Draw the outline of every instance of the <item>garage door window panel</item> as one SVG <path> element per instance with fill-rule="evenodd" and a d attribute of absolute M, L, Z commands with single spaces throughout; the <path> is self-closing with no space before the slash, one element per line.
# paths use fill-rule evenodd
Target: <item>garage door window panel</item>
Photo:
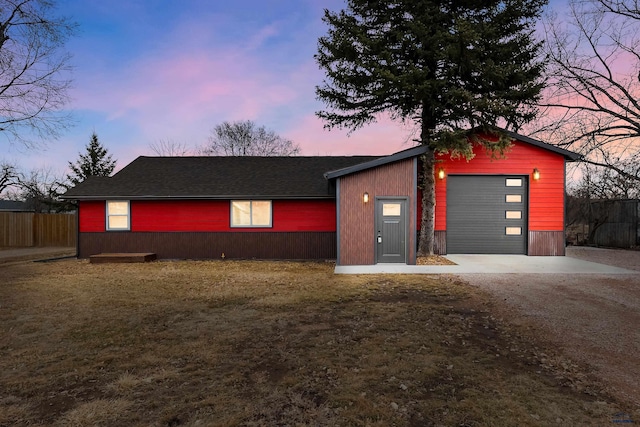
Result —
<path fill-rule="evenodd" d="M 522 211 L 506 211 L 505 214 L 505 218 L 508 219 L 522 219 Z"/>
<path fill-rule="evenodd" d="M 522 235 L 522 228 L 520 227 L 506 227 L 506 229 L 505 231 L 507 236 L 518 236 Z"/>

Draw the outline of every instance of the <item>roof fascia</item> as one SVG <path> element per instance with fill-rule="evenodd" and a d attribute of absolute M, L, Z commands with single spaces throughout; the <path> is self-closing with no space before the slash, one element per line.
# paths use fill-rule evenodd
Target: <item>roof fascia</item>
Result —
<path fill-rule="evenodd" d="M 362 171 L 402 160 L 421 155 L 427 152 L 427 146 L 423 145 L 419 145 L 419 146 L 398 152 L 394 154 L 358 164 L 353 166 L 331 171 L 325 173 L 324 177 L 329 180 Z"/>
<path fill-rule="evenodd" d="M 577 153 L 543 142 L 508 130 L 503 130 L 512 138 L 518 140 L 522 142 L 530 144 L 546 150 L 551 151 L 564 156 L 567 161 L 573 162 L 581 160 L 583 156 Z"/>
<path fill-rule="evenodd" d="M 155 196 L 151 195 L 147 196 L 117 195 L 92 195 L 90 196 L 62 196 L 61 199 L 68 200 L 156 200 L 248 200 L 303 200 L 331 200 L 336 198 L 333 195 L 319 196 L 275 195 L 277 196 L 255 195 L 223 195 L 201 196 L 187 196 L 183 195 L 177 196 Z"/>

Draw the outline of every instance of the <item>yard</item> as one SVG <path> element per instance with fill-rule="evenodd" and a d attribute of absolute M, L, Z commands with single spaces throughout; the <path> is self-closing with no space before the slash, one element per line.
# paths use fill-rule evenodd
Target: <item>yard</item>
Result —
<path fill-rule="evenodd" d="M 446 276 L 336 276 L 330 263 L 254 262 L 159 262 L 144 264 L 90 264 L 85 261 L 65 260 L 49 263 L 17 262 L 0 266 L 0 425 L 34 425 L 275 426 L 280 425 L 415 426 L 612 425 L 631 410 L 608 395 L 582 364 L 577 364 L 534 336 L 535 329 L 497 317 L 493 300 L 483 291 Z"/>

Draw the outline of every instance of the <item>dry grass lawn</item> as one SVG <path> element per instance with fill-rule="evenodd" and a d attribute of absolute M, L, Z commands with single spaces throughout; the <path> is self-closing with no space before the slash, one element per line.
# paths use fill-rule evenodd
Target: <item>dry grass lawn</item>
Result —
<path fill-rule="evenodd" d="M 450 277 L 424 276 L 336 276 L 330 263 L 248 262 L 159 262 L 144 264 L 90 264 L 86 261 L 68 260 L 50 263 L 21 262 L 0 267 L 0 425 L 111 426 L 471 426 L 608 425 L 626 409 L 609 397 L 583 369 L 532 338 L 531 330 L 494 317 L 489 297 Z"/>

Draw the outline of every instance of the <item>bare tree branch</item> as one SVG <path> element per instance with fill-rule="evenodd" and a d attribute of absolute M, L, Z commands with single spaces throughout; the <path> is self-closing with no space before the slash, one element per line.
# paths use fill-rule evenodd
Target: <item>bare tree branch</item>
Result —
<path fill-rule="evenodd" d="M 541 106 L 563 112 L 563 120 L 556 123 L 558 127 L 571 127 L 572 132 L 565 132 L 566 138 L 550 141 L 571 147 L 586 155 L 597 146 L 608 145 L 613 146 L 624 138 L 640 139 L 640 82 L 637 77 L 640 66 L 640 26 L 636 23 L 640 16 L 634 13 L 638 2 L 602 0 L 572 0 L 570 4 L 570 18 L 564 26 L 557 19 L 551 18 L 546 21 L 547 53 L 549 60 L 549 89 Z M 586 122 L 593 126 L 583 126 Z"/>
<path fill-rule="evenodd" d="M 171 139 L 160 139 L 157 141 L 149 144 L 149 148 L 158 156 L 167 157 L 186 156 L 190 154 L 192 150 L 188 146 L 185 142 L 178 142 Z"/>
<path fill-rule="evenodd" d="M 619 14 L 633 19 L 640 20 L 640 2 L 637 0 L 630 1 L 628 0 L 598 0 L 602 7 L 609 11 L 613 13 Z"/>
<path fill-rule="evenodd" d="M 32 170 L 28 174 L 20 173 L 18 177 L 17 184 L 18 191 L 14 196 L 29 203 L 31 207 L 37 212 L 61 211 L 66 209 L 69 206 L 60 200 L 59 196 L 67 190 L 64 177 L 56 175 L 51 169 L 46 168 Z"/>
<path fill-rule="evenodd" d="M 52 0 L 0 0 L 0 130 L 9 141 L 18 141 L 29 147 L 35 142 L 58 137 L 60 132 L 69 126 L 72 118 L 61 109 L 68 101 L 68 90 L 70 86 L 70 55 L 63 50 L 66 40 L 74 33 L 76 25 L 65 18 L 53 16 L 54 4 Z"/>
<path fill-rule="evenodd" d="M 633 186 L 638 184 L 639 174 L 632 162 L 640 160 L 640 33 L 638 0 L 569 0 L 569 12 L 560 19 L 552 15 L 545 19 L 546 51 L 549 65 L 547 78 L 548 86 L 541 103 L 542 111 L 542 121 L 536 130 L 530 133 L 546 141 L 582 153 L 584 164 L 582 168 L 583 176 L 595 173 L 593 182 L 602 182 L 602 186 L 606 186 L 607 179 L 613 185 Z M 610 194 L 616 193 L 613 188 L 608 190 Z"/>
<path fill-rule="evenodd" d="M 199 150 L 204 155 L 241 156 L 291 156 L 299 154 L 300 150 L 299 146 L 291 141 L 276 134 L 274 131 L 268 130 L 263 126 L 258 127 L 253 121 L 247 120 L 248 121 L 224 122 L 212 129 L 207 145 Z"/>
<path fill-rule="evenodd" d="M 17 168 L 15 165 L 8 162 L 2 162 L 0 165 L 0 195 L 9 187 L 17 183 L 18 173 Z"/>

